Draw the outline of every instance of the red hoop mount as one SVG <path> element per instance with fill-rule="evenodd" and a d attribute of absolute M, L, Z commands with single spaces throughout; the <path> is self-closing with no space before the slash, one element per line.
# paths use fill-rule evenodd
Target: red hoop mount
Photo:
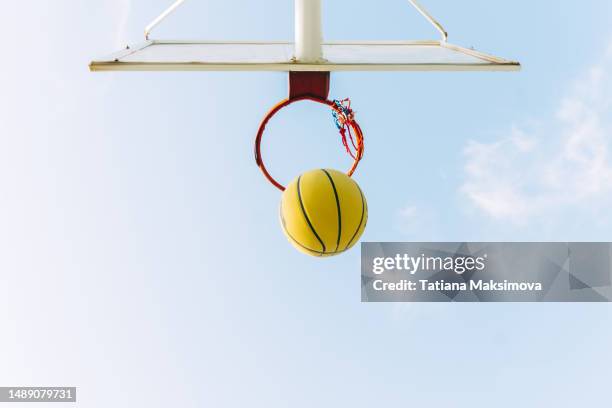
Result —
<path fill-rule="evenodd" d="M 266 126 L 272 117 L 285 107 L 299 101 L 309 100 L 329 106 L 338 116 L 344 118 L 339 126 L 344 145 L 354 161 L 352 166 L 347 173 L 349 177 L 353 175 L 364 153 L 363 132 L 349 109 L 350 114 L 346 116 L 346 111 L 341 104 L 328 99 L 330 84 L 330 72 L 300 72 L 290 71 L 289 76 L 289 98 L 282 101 L 272 108 L 263 119 L 260 125 L 255 142 L 255 158 L 258 166 L 264 175 L 274 186 L 284 192 L 285 187 L 274 179 L 267 170 L 261 154 L 261 143 Z M 356 153 L 351 152 L 347 139 L 347 133 L 354 148 Z"/>

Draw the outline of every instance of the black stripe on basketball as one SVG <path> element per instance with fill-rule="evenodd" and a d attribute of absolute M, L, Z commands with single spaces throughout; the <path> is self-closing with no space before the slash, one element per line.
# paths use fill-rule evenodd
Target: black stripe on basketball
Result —
<path fill-rule="evenodd" d="M 326 252 L 326 248 L 324 243 L 314 228 L 307 214 L 302 200 L 301 193 L 301 180 L 302 176 L 301 175 L 298 179 L 297 186 L 298 197 L 301 209 L 306 221 L 310 228 L 313 233 L 322 246 L 322 252 L 324 253 Z"/>
<path fill-rule="evenodd" d="M 333 189 L 337 206 L 338 218 L 338 231 L 337 244 L 335 252 L 337 252 L 338 251 L 341 238 L 342 230 L 342 220 L 340 202 L 337 190 L 334 182 L 329 172 L 324 169 L 321 170 L 327 175 Z"/>
<path fill-rule="evenodd" d="M 346 250 L 350 248 L 354 239 L 355 239 L 357 235 L 360 230 L 364 220 L 364 216 L 366 207 L 364 196 L 359 186 L 355 183 L 360 193 L 361 198 L 362 202 L 362 212 L 360 222 L 358 227 L 351 239 L 348 243 L 344 250 Z"/>
<path fill-rule="evenodd" d="M 282 227 L 287 236 L 297 245 L 303 249 L 310 252 L 317 254 L 319 256 L 323 256 L 325 253 L 307 247 L 295 239 L 291 234 L 288 229 L 286 225 L 286 222 L 284 218 L 283 211 L 282 200 L 281 202 L 280 209 L 279 213 L 281 221 Z"/>

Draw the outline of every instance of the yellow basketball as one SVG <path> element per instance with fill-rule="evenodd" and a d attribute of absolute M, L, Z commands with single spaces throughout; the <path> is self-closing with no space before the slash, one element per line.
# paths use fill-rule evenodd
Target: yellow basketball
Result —
<path fill-rule="evenodd" d="M 282 196 L 280 208 L 280 218 L 284 233 L 296 249 L 308 255 L 320 257 L 337 255 L 349 249 L 356 244 L 364 231 L 367 222 L 368 214 L 367 202 L 358 184 L 345 174 L 339 171 L 328 169 L 317 169 L 305 173 L 294 180 L 288 185 Z"/>

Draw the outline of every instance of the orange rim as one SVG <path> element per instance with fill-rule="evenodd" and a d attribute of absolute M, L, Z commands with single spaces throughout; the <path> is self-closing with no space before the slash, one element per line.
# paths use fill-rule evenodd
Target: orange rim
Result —
<path fill-rule="evenodd" d="M 306 95 L 284 100 L 279 103 L 271 109 L 263 119 L 259 127 L 255 143 L 255 159 L 258 166 L 268 181 L 281 191 L 285 191 L 285 186 L 279 183 L 268 171 L 264 163 L 261 153 L 261 144 L 266 127 L 270 120 L 282 109 L 296 102 L 301 101 L 308 100 L 320 103 L 328 106 L 339 114 L 343 113 L 334 101 L 319 98 L 312 96 Z M 355 151 L 353 164 L 346 174 L 350 177 L 354 174 L 363 156 L 364 148 L 363 133 L 360 127 L 354 118 L 350 118 L 346 123 L 354 135 L 355 143 Z M 345 137 L 341 130 L 344 139 Z"/>

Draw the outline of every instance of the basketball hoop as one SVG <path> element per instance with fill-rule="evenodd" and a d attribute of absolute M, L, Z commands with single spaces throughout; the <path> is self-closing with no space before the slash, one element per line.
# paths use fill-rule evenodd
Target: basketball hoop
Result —
<path fill-rule="evenodd" d="M 255 141 L 255 159 L 258 166 L 268 181 L 280 190 L 285 192 L 285 187 L 270 174 L 265 166 L 261 152 L 261 143 L 267 124 L 282 109 L 294 103 L 301 101 L 313 101 L 330 107 L 336 124 L 342 137 L 342 142 L 347 152 L 354 160 L 352 165 L 346 174 L 350 177 L 354 174 L 363 156 L 364 150 L 364 139 L 362 130 L 356 121 L 348 99 L 340 100 L 328 100 L 329 86 L 329 73 L 323 72 L 290 72 L 289 98 L 282 101 L 275 106 L 266 114 L 259 127 Z"/>
<path fill-rule="evenodd" d="M 449 43 L 446 29 L 416 0 L 407 0 L 431 25 L 439 34 L 438 39 L 390 41 L 328 41 L 323 38 L 322 0 L 295 0 L 295 41 L 242 41 L 160 40 L 151 38 L 151 32 L 186 1 L 174 0 L 173 4 L 145 28 L 145 43 L 138 45 L 128 46 L 109 56 L 92 61 L 89 69 L 93 71 L 277 71 L 289 73 L 289 96 L 271 109 L 261 121 L 255 141 L 255 161 L 267 180 L 282 192 L 279 218 L 286 237 L 296 249 L 309 255 L 324 257 L 340 254 L 354 246 L 363 234 L 368 218 L 367 202 L 361 189 L 352 177 L 364 155 L 364 138 L 348 99 L 329 100 L 330 72 L 359 71 L 420 71 L 517 71 L 521 69 L 520 63 Z M 271 119 L 285 107 L 300 101 L 312 101 L 329 107 L 345 148 L 354 162 L 346 173 L 332 169 L 316 169 L 300 174 L 285 186 L 279 182 L 268 172 L 261 154 L 261 144 L 266 127 Z"/>

